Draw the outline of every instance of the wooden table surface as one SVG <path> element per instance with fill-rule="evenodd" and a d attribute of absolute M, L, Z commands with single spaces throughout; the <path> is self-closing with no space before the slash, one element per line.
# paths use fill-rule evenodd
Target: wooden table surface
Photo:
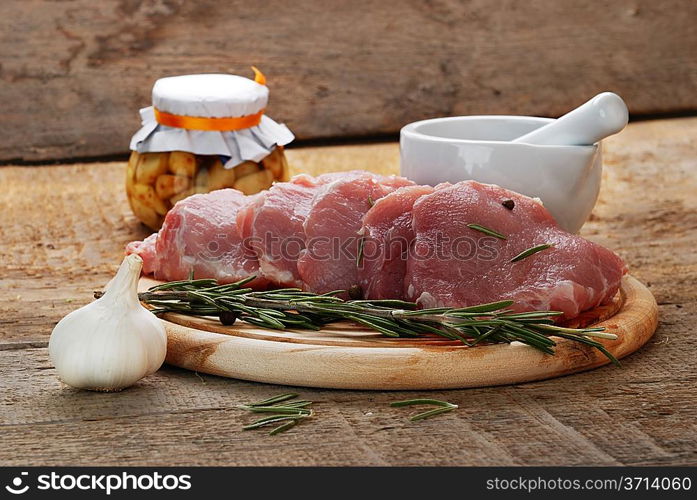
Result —
<path fill-rule="evenodd" d="M 277 394 L 289 388 L 214 377 L 166 367 L 120 394 L 103 394 L 77 391 L 60 384 L 48 359 L 46 344 L 53 326 L 67 312 L 90 301 L 92 291 L 105 284 L 119 264 L 124 244 L 147 235 L 129 211 L 123 188 L 124 163 L 111 163 L 0 168 L 0 465 L 600 465 L 697 464 L 697 335 L 691 321 L 697 314 L 697 117 L 636 123 L 606 143 L 604 182 L 600 200 L 582 234 L 617 251 L 628 263 L 632 274 L 649 285 L 660 306 L 660 325 L 654 339 L 624 362 L 622 369 L 608 367 L 563 378 L 515 386 L 466 390 L 407 392 L 372 392 L 296 389 L 305 398 L 315 401 L 316 416 L 286 433 L 272 437 L 263 432 L 243 432 L 240 427 L 251 419 L 235 405 Z M 399 152 L 396 143 L 289 150 L 288 155 L 296 171 L 340 170 L 358 167 L 396 173 Z M 389 408 L 390 401 L 426 395 L 460 404 L 460 410 L 415 424 L 406 420 L 410 410 Z"/>

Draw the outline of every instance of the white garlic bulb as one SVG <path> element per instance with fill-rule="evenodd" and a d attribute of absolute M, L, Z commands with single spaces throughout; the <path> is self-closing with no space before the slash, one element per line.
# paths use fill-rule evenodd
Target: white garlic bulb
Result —
<path fill-rule="evenodd" d="M 139 303 L 137 292 L 137 286 L 143 262 L 138 255 L 129 255 L 123 261 L 117 273 L 107 286 L 103 296 L 89 304 L 68 314 L 56 325 L 50 337 L 49 354 L 61 380 L 68 385 L 78 388 L 100 391 L 120 391 L 159 369 L 165 359 L 167 339 L 164 327 L 159 319 Z"/>

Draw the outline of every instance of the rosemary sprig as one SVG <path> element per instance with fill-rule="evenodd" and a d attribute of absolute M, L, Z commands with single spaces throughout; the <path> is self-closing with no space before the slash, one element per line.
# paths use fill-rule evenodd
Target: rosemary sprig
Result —
<path fill-rule="evenodd" d="M 397 300 L 344 300 L 335 296 L 343 291 L 339 290 L 324 294 L 316 294 L 293 288 L 257 291 L 244 287 L 256 277 L 252 276 L 235 283 L 221 285 L 214 280 L 185 280 L 161 284 L 139 294 L 140 300 L 151 306 L 154 313 L 159 314 L 172 312 L 192 316 L 211 316 L 229 320 L 233 318 L 263 328 L 280 330 L 297 329 L 319 330 L 329 323 L 340 321 L 352 321 L 390 337 L 417 337 L 437 335 L 449 340 L 456 340 L 468 345 L 521 342 L 548 354 L 553 354 L 556 343 L 552 336 L 568 339 L 597 349 L 615 364 L 619 363 L 596 338 L 617 339 L 616 335 L 597 328 L 564 328 L 553 324 L 555 317 L 562 313 L 555 311 L 541 311 L 518 313 L 509 309 L 513 301 L 502 301 L 461 308 L 441 308 L 419 309 L 416 303 Z M 280 401 L 270 404 L 266 403 L 258 406 L 272 406 Z"/>
<path fill-rule="evenodd" d="M 415 405 L 429 405 L 436 406 L 438 407 L 409 417 L 411 421 L 417 421 L 433 417 L 434 416 L 451 411 L 458 408 L 458 405 L 444 401 L 433 399 L 412 399 L 410 400 L 404 400 L 391 403 L 390 406 L 395 407 L 399 407 Z"/>
<path fill-rule="evenodd" d="M 496 231 L 478 224 L 467 224 L 468 228 L 478 231 L 491 236 L 495 237 L 499 239 L 506 240 L 507 238 L 506 236 Z"/>
<path fill-rule="evenodd" d="M 530 248 L 522 252 L 511 259 L 510 262 L 516 262 L 524 259 L 534 254 L 544 250 L 552 247 L 554 245 L 548 244 L 543 244 Z"/>
<path fill-rule="evenodd" d="M 268 435 L 275 435 L 285 431 L 296 425 L 299 421 L 313 415 L 313 410 L 307 407 L 311 405 L 312 401 L 301 400 L 290 402 L 287 401 L 297 398 L 298 394 L 292 393 L 275 396 L 255 403 L 249 403 L 244 405 L 240 405 L 239 408 L 255 413 L 273 413 L 273 415 L 261 418 L 243 427 L 243 430 L 252 430 L 272 424 L 277 423 L 282 423 L 270 431 Z"/>

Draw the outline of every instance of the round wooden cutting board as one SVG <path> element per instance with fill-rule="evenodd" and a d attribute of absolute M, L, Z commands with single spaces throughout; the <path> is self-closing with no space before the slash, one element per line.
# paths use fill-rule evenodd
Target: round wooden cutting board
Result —
<path fill-rule="evenodd" d="M 167 363 L 199 372 L 253 381 L 298 386 L 351 389 L 385 390 L 464 388 L 518 383 L 560 376 L 594 368 L 608 363 L 607 358 L 595 349 L 564 339 L 557 339 L 556 355 L 547 355 L 520 343 L 468 347 L 456 342 L 438 338 L 408 339 L 393 339 L 348 323 L 336 323 L 319 332 L 285 332 L 264 330 L 240 322 L 228 327 L 221 325 L 217 320 L 166 314 L 163 319 L 168 335 Z M 618 358 L 625 357 L 646 343 L 657 327 L 657 304 L 650 291 L 632 276 L 625 276 L 620 291 L 613 303 L 585 313 L 569 326 L 602 326 L 619 336 L 617 340 L 603 340 L 604 346 Z M 140 284 L 141 291 L 157 283 L 143 277 Z"/>

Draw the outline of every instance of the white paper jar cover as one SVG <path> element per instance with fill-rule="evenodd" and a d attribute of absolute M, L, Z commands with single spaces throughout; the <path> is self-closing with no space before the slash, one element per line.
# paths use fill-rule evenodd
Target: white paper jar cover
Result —
<path fill-rule="evenodd" d="M 253 115 L 262 111 L 267 106 L 269 90 L 266 86 L 244 77 L 225 74 L 198 74 L 161 78 L 155 83 L 152 93 L 152 106 L 141 109 L 142 128 L 131 138 L 130 149 L 140 153 L 174 151 L 185 151 L 201 155 L 217 155 L 229 157 L 224 168 L 231 168 L 245 161 L 257 162 L 271 153 L 276 146 L 286 145 L 295 138 L 286 125 L 277 123 L 266 115 L 262 115 L 259 123 L 252 127 L 231 131 L 206 131 L 166 126 L 156 122 L 155 109 L 161 112 L 188 117 L 215 118 L 234 118 Z"/>

